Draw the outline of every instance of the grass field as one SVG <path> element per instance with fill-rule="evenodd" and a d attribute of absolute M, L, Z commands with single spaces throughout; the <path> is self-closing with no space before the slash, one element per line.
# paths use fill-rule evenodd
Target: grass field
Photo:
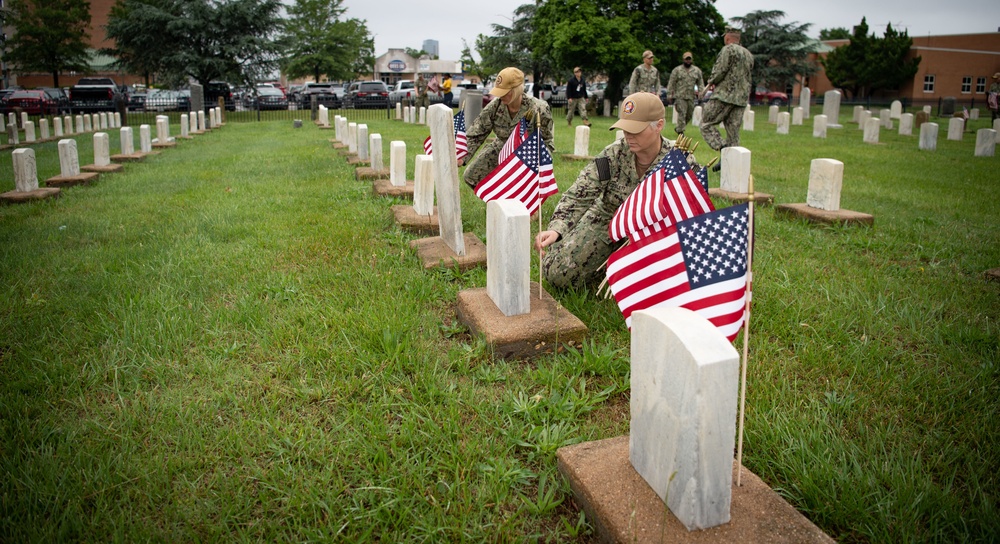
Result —
<path fill-rule="evenodd" d="M 591 328 L 586 345 L 530 361 L 502 360 L 456 323 L 456 292 L 485 285 L 484 270 L 424 272 L 388 211 L 393 200 L 377 199 L 313 125 L 295 131 L 289 122 L 233 123 L 85 187 L 66 188 L 61 199 L 0 209 L 0 541 L 272 541 L 497 542 L 590 540 L 594 537 L 555 465 L 556 448 L 628 433 L 629 337 L 615 304 L 587 293 L 553 293 Z M 831 536 L 843 542 L 992 542 L 1000 538 L 1000 432 L 1000 284 L 985 281 L 984 270 L 1000 267 L 999 158 L 973 158 L 974 133 L 955 143 L 941 135 L 936 153 L 917 151 L 917 139 L 883 129 L 879 145 L 862 144 L 862 132 L 849 123 L 823 141 L 811 138 L 811 120 L 781 137 L 759 109 L 755 132 L 744 132 L 758 191 L 773 193 L 778 203 L 804 202 L 811 158 L 828 157 L 845 162 L 842 208 L 874 214 L 875 228 L 827 227 L 776 218 L 771 208 L 758 208 L 744 463 Z M 370 120 L 370 131 L 390 140 L 407 142 L 410 176 L 426 127 Z M 564 161 L 558 154 L 572 151 L 573 135 L 557 116 L 555 176 L 566 190 L 584 163 Z M 485 206 L 463 187 L 464 226 L 485 241 Z M 59 174 L 56 142 L 35 145 L 40 180 Z M 609 119 L 597 118 L 592 136 L 592 153 L 611 140 Z M 0 192 L 14 189 L 9 150 L 0 155 Z M 81 164 L 93 162 L 90 136 L 79 136 Z M 118 150 L 117 131 L 110 131 L 113 154 Z"/>

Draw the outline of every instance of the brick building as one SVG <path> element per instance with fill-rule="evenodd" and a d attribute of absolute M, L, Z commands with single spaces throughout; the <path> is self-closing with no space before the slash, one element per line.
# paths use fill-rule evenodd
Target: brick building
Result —
<path fill-rule="evenodd" d="M 960 105 L 967 105 L 971 107 L 985 107 L 986 93 L 990 85 L 992 75 L 1000 70 L 1000 32 L 990 33 L 913 37 L 909 57 L 920 56 L 921 61 L 913 80 L 905 83 L 897 90 L 880 91 L 872 100 L 881 101 L 902 100 L 908 104 L 921 105 L 925 104 L 936 105 L 943 97 L 955 97 Z M 823 42 L 819 52 L 812 55 L 812 60 L 817 61 L 820 70 L 806 81 L 814 97 L 821 97 L 826 91 L 834 89 L 817 59 L 825 57 L 828 51 L 847 44 L 850 40 L 832 40 Z M 796 85 L 794 94 L 799 95 L 800 86 Z"/>

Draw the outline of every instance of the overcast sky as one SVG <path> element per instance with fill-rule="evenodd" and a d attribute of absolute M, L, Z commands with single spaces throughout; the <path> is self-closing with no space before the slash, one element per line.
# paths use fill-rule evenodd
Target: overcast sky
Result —
<path fill-rule="evenodd" d="M 798 0 L 771 0 L 767 2 L 748 2 L 744 0 L 716 0 L 716 8 L 726 20 L 756 10 L 779 10 L 787 13 L 784 22 L 812 23 L 809 34 L 817 38 L 820 29 L 838 27 L 850 29 L 866 16 L 871 31 L 881 36 L 887 22 L 900 30 L 907 30 L 911 36 L 996 32 L 1000 26 L 1000 0 L 844 0 L 822 1 Z M 491 24 L 510 25 L 514 10 L 526 0 L 502 0 L 465 2 L 458 0 L 345 0 L 346 16 L 367 20 L 368 29 L 374 35 L 376 56 L 383 54 L 390 48 L 421 48 L 425 38 L 439 41 L 440 57 L 446 60 L 459 60 L 464 37 L 475 55 L 475 39 L 478 34 L 492 34 Z"/>

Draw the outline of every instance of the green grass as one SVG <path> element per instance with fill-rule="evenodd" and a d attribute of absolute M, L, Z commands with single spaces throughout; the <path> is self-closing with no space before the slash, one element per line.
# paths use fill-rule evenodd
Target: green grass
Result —
<path fill-rule="evenodd" d="M 378 199 L 328 145 L 332 132 L 280 123 L 233 123 L 86 187 L 70 188 L 57 200 L 0 208 L 0 536 L 0 542 L 111 541 L 559 541 L 594 538 L 554 463 L 558 446 L 628 433 L 629 338 L 615 304 L 583 292 L 554 294 L 592 329 L 586 344 L 532 361 L 500 360 L 456 322 L 454 304 L 458 290 L 486 285 L 483 270 L 424 272 L 387 210 L 392 200 Z M 971 133 L 963 143 L 939 139 L 937 153 L 918 152 L 916 139 L 883 130 L 879 146 L 865 145 L 854 124 L 814 141 L 810 123 L 779 137 L 760 109 L 756 132 L 744 133 L 743 144 L 752 149 L 756 187 L 783 202 L 804 202 L 811 158 L 830 157 L 846 162 L 842 207 L 875 215 L 875 228 L 837 228 L 775 218 L 771 208 L 758 208 L 744 463 L 835 539 L 847 542 L 994 541 L 1000 533 L 997 418 L 1000 389 L 1000 284 L 985 282 L 982 271 L 1000 266 L 997 158 L 974 158 Z M 411 163 L 427 130 L 377 119 L 366 123 L 383 141 L 406 140 Z M 463 188 L 464 226 L 485 241 L 485 206 Z M 40 180 L 59 174 L 55 142 L 35 146 Z M 557 156 L 555 170 L 564 191 L 583 165 Z M 13 190 L 9 150 L 0 156 L 0 191 Z M 596 118 L 592 152 L 611 139 L 608 119 Z M 573 135 L 556 116 L 558 152 L 572 152 Z M 81 164 L 92 162 L 91 137 L 79 136 Z M 118 131 L 108 131 L 116 153 Z"/>

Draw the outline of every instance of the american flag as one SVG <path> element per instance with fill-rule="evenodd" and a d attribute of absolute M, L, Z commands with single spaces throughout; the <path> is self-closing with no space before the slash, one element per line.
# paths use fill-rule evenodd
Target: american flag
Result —
<path fill-rule="evenodd" d="M 456 159 L 460 160 L 464 158 L 468 155 L 468 148 L 466 132 L 466 127 L 464 111 L 460 111 L 453 119 L 453 123 L 456 147 Z M 432 155 L 432 145 L 431 138 L 429 135 L 424 141 L 423 146 L 426 155 Z"/>
<path fill-rule="evenodd" d="M 538 131 L 534 131 L 500 162 L 498 166 L 476 185 L 475 194 L 485 202 L 502 199 L 513 199 L 524 203 L 530 215 L 535 213 L 547 197 L 559 193 L 552 167 L 552 156 L 542 142 Z M 518 131 L 511 134 L 508 142 L 515 137 Z"/>
<path fill-rule="evenodd" d="M 498 162 L 503 163 L 522 143 L 530 128 L 529 120 L 522 118 L 508 138 L 500 152 L 498 158 Z"/>
<path fill-rule="evenodd" d="M 655 232 L 661 228 L 715 209 L 701 182 L 691 169 L 687 161 L 687 156 L 682 150 L 674 149 L 664 156 L 653 172 L 644 179 L 619 207 L 609 223 L 609 236 L 616 241 L 628 237 L 634 242 L 651 231 Z"/>
<path fill-rule="evenodd" d="M 633 312 L 658 306 L 682 307 L 692 310 L 709 320 L 731 341 L 735 339 L 744 322 L 747 287 L 747 251 L 749 204 L 742 204 L 695 216 L 664 228 L 615 251 L 608 260 L 607 275 L 609 285 L 629 328 Z"/>

